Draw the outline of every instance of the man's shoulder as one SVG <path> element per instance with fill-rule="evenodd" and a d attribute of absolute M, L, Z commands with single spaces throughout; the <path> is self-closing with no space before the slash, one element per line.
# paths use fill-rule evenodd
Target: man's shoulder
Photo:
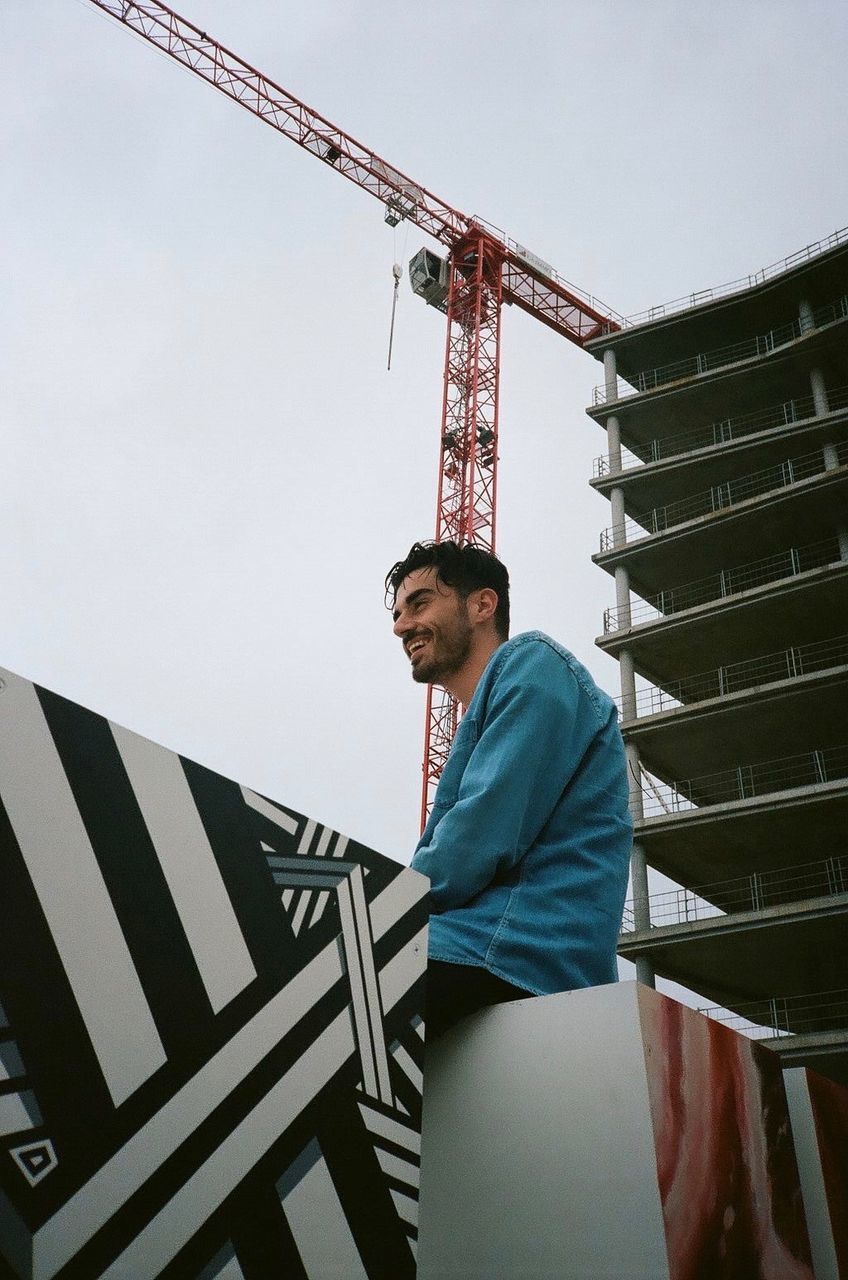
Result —
<path fill-rule="evenodd" d="M 608 720 L 613 703 L 609 695 L 600 688 L 584 665 L 564 646 L 542 631 L 535 630 L 517 634 L 508 640 L 496 651 L 492 674 L 493 681 L 513 675 L 516 679 L 524 679 L 529 671 L 536 671 L 543 681 L 562 679 L 581 691 L 588 698 L 600 720 Z"/>
<path fill-rule="evenodd" d="M 505 641 L 496 651 L 493 666 L 499 670 L 506 666 L 515 667 L 524 664 L 542 663 L 555 668 L 563 663 L 573 674 L 577 669 L 585 671 L 573 654 L 562 645 L 542 631 L 534 630 L 518 634 Z"/>

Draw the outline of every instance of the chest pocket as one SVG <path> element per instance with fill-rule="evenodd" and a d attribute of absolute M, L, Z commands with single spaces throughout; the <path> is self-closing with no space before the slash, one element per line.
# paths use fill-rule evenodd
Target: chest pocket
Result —
<path fill-rule="evenodd" d="M 453 806 L 457 799 L 462 779 L 470 757 L 478 738 L 478 726 L 475 719 L 466 714 L 461 721 L 457 729 L 449 756 L 439 782 L 433 808 L 442 811 Z"/>

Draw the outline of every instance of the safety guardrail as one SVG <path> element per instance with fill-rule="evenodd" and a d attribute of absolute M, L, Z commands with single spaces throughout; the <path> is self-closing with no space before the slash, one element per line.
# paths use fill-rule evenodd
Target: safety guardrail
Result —
<path fill-rule="evenodd" d="M 624 607 L 610 607 L 604 610 L 604 634 L 608 635 L 634 624 L 652 620 L 660 620 L 706 603 L 716 602 L 761 585 L 771 583 L 840 561 L 839 541 L 835 536 L 801 547 L 793 547 L 771 556 L 713 573 L 702 578 L 667 589 L 653 596 Z"/>
<path fill-rule="evenodd" d="M 654 715 L 689 704 L 722 697 L 746 689 L 820 673 L 848 663 L 848 634 L 781 650 L 685 677 L 662 688 L 652 686 L 635 691 L 635 708 L 637 716 Z M 621 712 L 624 701 L 620 694 L 615 700 Z"/>
<path fill-rule="evenodd" d="M 710 487 L 689 497 L 629 516 L 620 524 L 607 527 L 600 534 L 600 553 L 626 546 L 634 540 L 660 534 L 694 519 L 726 510 L 752 498 L 780 491 L 848 463 L 848 441 L 833 447 L 833 457 L 829 460 L 823 448 L 784 460 L 780 463 Z"/>
<path fill-rule="evenodd" d="M 698 1007 L 698 1012 L 753 1039 L 767 1039 L 848 1029 L 848 988 L 816 993 L 790 996 L 775 996 L 741 1004 L 732 1012 L 719 1006 Z"/>
<path fill-rule="evenodd" d="M 733 441 L 764 431 L 803 423 L 816 417 L 814 398 L 810 395 L 796 397 L 764 409 L 715 421 L 672 436 L 652 439 L 639 446 L 641 453 L 625 447 L 621 450 L 622 471 L 670 459 L 702 449 L 721 447 Z M 827 388 L 828 411 L 835 414 L 848 406 L 848 384 L 835 388 Z M 614 474 L 608 455 L 601 455 L 593 461 L 593 480 Z"/>
<path fill-rule="evenodd" d="M 664 782 L 643 771 L 640 781 L 644 817 L 671 815 L 711 806 L 732 803 L 778 792 L 816 786 L 848 778 L 848 744 L 809 751 L 800 754 L 738 765 L 734 768 L 691 778 Z"/>
<path fill-rule="evenodd" d="M 720 369 L 744 360 L 765 356 L 801 337 L 806 337 L 817 330 L 848 316 L 848 295 L 843 295 L 839 299 L 815 309 L 808 321 L 796 318 L 763 334 L 756 335 L 736 343 L 702 352 L 667 365 L 641 371 L 625 378 L 622 374 L 616 378 L 615 395 L 609 396 L 606 383 L 593 387 L 592 406 L 596 407 L 655 390 L 666 385 Z"/>
<path fill-rule="evenodd" d="M 822 860 L 715 882 L 693 889 L 683 888 L 652 894 L 642 900 L 630 899 L 625 903 L 621 933 L 636 932 L 636 920 L 647 907 L 650 928 L 689 923 L 816 898 L 836 896 L 848 893 L 848 857 L 831 857 Z"/>
<path fill-rule="evenodd" d="M 807 262 L 848 241 L 848 226 L 818 241 L 806 246 L 783 259 L 755 272 L 718 286 L 713 286 L 627 316 L 624 321 L 625 328 L 651 322 L 757 286 L 772 278 Z"/>

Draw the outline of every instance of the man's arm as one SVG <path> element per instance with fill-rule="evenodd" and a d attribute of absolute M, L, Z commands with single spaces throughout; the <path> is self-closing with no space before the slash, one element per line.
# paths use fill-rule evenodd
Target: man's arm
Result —
<path fill-rule="evenodd" d="M 590 707 L 566 661 L 542 644 L 529 653 L 522 649 L 511 654 L 500 671 L 489 699 L 484 725 L 463 773 L 456 802 L 438 822 L 428 842 L 416 852 L 412 866 L 430 878 L 432 903 L 438 912 L 465 904 L 484 888 L 500 873 L 515 867 L 544 826 L 600 724 L 594 709 Z"/>

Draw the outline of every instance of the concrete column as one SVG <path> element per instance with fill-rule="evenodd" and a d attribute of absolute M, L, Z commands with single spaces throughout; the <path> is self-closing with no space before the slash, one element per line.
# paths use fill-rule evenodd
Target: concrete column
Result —
<path fill-rule="evenodd" d="M 622 469 L 620 427 L 618 417 L 612 414 L 606 421 L 608 444 L 608 462 L 610 474 L 618 474 Z"/>
<path fill-rule="evenodd" d="M 624 493 L 622 489 L 616 488 L 610 491 L 610 498 L 612 522 L 613 548 L 616 548 L 625 544 L 627 540 Z"/>
<path fill-rule="evenodd" d="M 812 394 L 814 402 L 814 409 L 816 416 L 822 416 L 829 413 L 829 406 L 826 387 L 823 373 L 820 368 L 816 367 L 810 370 L 810 381 Z"/>
<path fill-rule="evenodd" d="M 617 363 L 615 349 L 607 349 L 603 356 L 605 390 L 606 402 L 609 403 L 618 399 L 617 382 Z"/>
<path fill-rule="evenodd" d="M 656 985 L 655 974 L 653 967 L 648 958 L 644 956 L 640 956 L 635 959 L 636 979 L 641 984 L 655 989 Z"/>
<path fill-rule="evenodd" d="M 647 864 L 644 847 L 636 840 L 633 845 L 631 857 L 631 881 L 633 893 L 634 915 L 635 929 L 639 931 L 650 929 L 650 915 Z M 649 987 L 655 987 L 655 970 L 647 957 L 639 956 L 635 962 L 637 981 Z"/>
<path fill-rule="evenodd" d="M 644 847 L 636 838 L 631 851 L 631 883 L 633 896 L 635 930 L 641 931 L 650 928 L 650 912 L 647 861 Z M 641 821 L 644 815 L 640 763 L 638 749 L 632 742 L 625 742 L 625 750 L 627 763 L 630 810 L 634 823 Z M 650 987 L 655 987 L 655 974 L 652 966 L 646 957 L 639 957 L 635 962 L 638 981 Z"/>
<path fill-rule="evenodd" d="M 636 703 L 635 674 L 633 658 L 630 650 L 623 650 L 619 655 L 621 697 L 622 703 L 622 720 L 630 721 L 636 718 Z"/>
<path fill-rule="evenodd" d="M 799 314 L 800 326 L 802 334 L 808 332 L 814 328 L 813 308 L 807 299 L 802 299 L 799 305 Z"/>
<path fill-rule="evenodd" d="M 631 614 L 629 580 L 629 572 L 625 566 L 619 565 L 615 569 L 616 605 L 618 621 L 618 629 L 626 629 L 631 627 Z"/>
<path fill-rule="evenodd" d="M 643 797 L 641 782 L 641 770 L 639 754 L 637 746 L 632 741 L 625 741 L 625 750 L 627 762 L 629 797 L 629 806 L 634 822 L 640 821 L 644 818 Z"/>
<path fill-rule="evenodd" d="M 841 466 L 836 445 L 831 442 L 826 442 L 823 447 L 823 455 L 825 470 L 831 470 Z M 841 562 L 848 561 L 848 525 L 843 523 L 837 526 L 837 535 Z M 824 410 L 820 410 L 817 403 L 816 413 L 827 412 L 826 398 Z M 811 381 L 814 373 L 821 372 L 814 369 L 811 373 Z"/>
<path fill-rule="evenodd" d="M 823 451 L 824 465 L 826 470 L 836 469 L 840 465 L 837 448 L 833 443 L 826 443 L 823 447 Z"/>

